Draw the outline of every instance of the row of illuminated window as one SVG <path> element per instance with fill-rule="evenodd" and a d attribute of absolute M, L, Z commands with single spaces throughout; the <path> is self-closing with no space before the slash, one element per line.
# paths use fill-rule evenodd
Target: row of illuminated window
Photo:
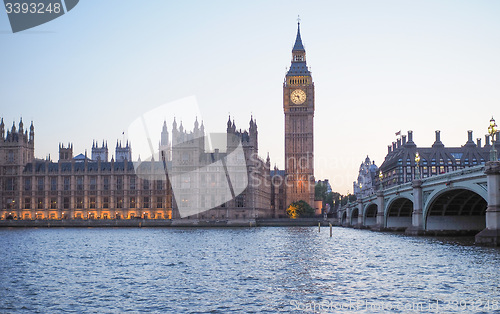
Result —
<path fill-rule="evenodd" d="M 431 173 L 429 174 L 434 174 L 440 173 L 450 172 L 456 170 L 463 169 L 467 166 L 470 166 L 467 161 L 463 166 L 460 166 L 460 163 L 454 166 L 428 166 L 424 164 L 424 166 L 420 166 L 420 172 L 424 174 Z M 416 166 L 409 166 L 403 167 L 399 167 L 394 169 L 386 173 L 383 173 L 383 179 L 396 175 L 403 175 L 403 168 L 406 173 L 411 173 Z M 474 161 L 473 165 L 477 165 L 477 161 Z M 484 161 L 481 162 L 484 164 Z"/>
<path fill-rule="evenodd" d="M 86 208 L 88 209 L 101 208 L 105 209 L 111 207 L 119 209 L 124 208 L 124 197 L 116 197 L 112 198 L 108 197 L 102 197 L 100 205 L 99 207 L 95 196 L 88 199 L 88 204 L 84 204 L 84 199 L 81 197 L 76 197 L 74 205 L 71 206 L 71 197 L 62 197 L 62 209 L 82 209 Z M 127 208 L 150 208 L 150 204 L 155 208 L 164 208 L 165 202 L 164 197 L 158 197 L 154 198 L 146 197 L 141 197 L 139 198 L 133 197 L 128 198 L 128 204 Z M 26 197 L 23 204 L 23 209 L 44 209 L 47 207 L 51 209 L 59 209 L 56 196 L 48 199 L 48 206 L 46 206 L 44 198 L 36 198 L 36 203 L 32 204 L 32 198 Z M 6 199 L 6 209 L 12 209 L 17 208 L 14 199 Z M 110 204 L 112 200 L 114 204 Z"/>
<path fill-rule="evenodd" d="M 434 174 L 441 173 L 450 172 L 456 170 L 463 169 L 466 167 L 462 166 L 455 166 L 457 167 L 449 166 L 430 166 L 432 167 L 425 166 L 421 166 L 423 167 L 419 167 L 419 171 L 424 174 L 429 173 Z M 406 174 L 410 173 L 415 172 L 415 167 L 413 167 L 407 166 L 409 167 L 405 167 L 405 172 Z"/>

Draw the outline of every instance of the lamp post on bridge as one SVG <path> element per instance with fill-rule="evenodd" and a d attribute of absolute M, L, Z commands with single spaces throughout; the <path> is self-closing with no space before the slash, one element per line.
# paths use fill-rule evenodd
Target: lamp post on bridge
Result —
<path fill-rule="evenodd" d="M 416 167 L 415 172 L 415 180 L 420 180 L 420 174 L 419 167 L 420 157 L 418 152 L 416 152 L 415 159 L 416 166 L 414 167 Z"/>
<path fill-rule="evenodd" d="M 495 121 L 492 116 L 488 130 L 489 135 L 492 137 L 492 147 L 490 153 L 490 161 L 485 163 L 485 169 L 484 173 L 486 174 L 488 195 L 487 200 L 488 205 L 486 211 L 486 228 L 475 236 L 475 240 L 476 244 L 492 246 L 500 246 L 500 163 L 498 160 L 497 152 L 495 148 L 495 135 L 498 131 Z"/>
<path fill-rule="evenodd" d="M 497 152 L 495 148 L 495 135 L 497 132 L 498 131 L 497 126 L 493 117 L 492 118 L 490 121 L 490 124 L 488 128 L 488 132 L 491 137 L 492 141 L 492 147 L 490 151 L 490 161 L 496 161 L 498 160 L 497 156 Z"/>
<path fill-rule="evenodd" d="M 425 234 L 424 222 L 423 211 L 423 195 L 422 182 L 420 176 L 420 172 L 419 167 L 420 157 L 418 152 L 416 152 L 415 157 L 415 165 L 416 169 L 415 174 L 415 179 L 412 181 L 413 195 L 412 225 L 405 230 L 405 233 L 409 235 L 421 235 Z"/>
<path fill-rule="evenodd" d="M 382 190 L 383 188 L 383 174 L 381 170 L 379 170 L 379 190 Z"/>

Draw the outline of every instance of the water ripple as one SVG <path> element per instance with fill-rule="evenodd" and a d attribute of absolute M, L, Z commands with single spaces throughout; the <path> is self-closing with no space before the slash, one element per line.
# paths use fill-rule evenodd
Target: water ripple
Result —
<path fill-rule="evenodd" d="M 474 247 L 469 239 L 416 237 L 348 229 L 334 228 L 334 238 L 329 238 L 328 232 L 318 232 L 316 227 L 285 227 L 275 228 L 198 229 L 183 228 L 147 229 L 0 229 L 1 268 L 0 277 L 0 312 L 95 312 L 211 313 L 244 312 L 250 313 L 307 312 L 338 313 L 352 311 L 367 313 L 430 313 L 433 305 L 440 304 L 439 312 L 463 312 L 464 307 L 467 313 L 498 312 L 500 285 L 500 253 L 498 249 Z M 418 308 L 408 309 L 403 306 L 413 306 Z"/>

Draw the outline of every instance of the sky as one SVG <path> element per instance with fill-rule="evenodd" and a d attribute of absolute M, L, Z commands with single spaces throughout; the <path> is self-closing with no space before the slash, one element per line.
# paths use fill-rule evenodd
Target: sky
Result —
<path fill-rule="evenodd" d="M 91 150 L 93 140 L 107 141 L 112 155 L 117 140 L 127 139 L 127 130 L 134 120 L 166 104 L 173 104 L 163 117 L 171 129 L 174 116 L 188 129 L 192 128 L 195 118 L 184 113 L 179 100 L 196 98 L 197 116 L 211 132 L 225 132 L 228 115 L 234 118 L 237 128 L 247 129 L 251 114 L 257 121 L 259 136 L 259 155 L 264 159 L 269 152 L 272 166 L 284 167 L 284 141 L 283 82 L 297 31 L 297 14 L 301 19 L 301 34 L 315 85 L 314 155 L 316 179 L 330 179 L 333 190 L 344 194 L 352 190 L 352 184 L 357 178 L 359 165 L 367 155 L 379 165 L 384 161 L 388 145 L 397 139 L 395 132 L 413 130 L 416 146 L 426 147 L 433 144 L 435 130 L 441 130 L 441 139 L 446 146 L 459 147 L 467 142 L 467 130 L 474 130 L 474 138 L 484 138 L 491 116 L 500 118 L 500 2 L 495 0 L 347 1 L 160 1 L 82 0 L 74 9 L 61 17 L 32 29 L 13 34 L 5 11 L 0 11 L 0 114 L 9 128 L 22 117 L 25 127 L 32 120 L 35 126 L 35 157 L 57 160 L 58 144 L 72 142 L 75 155 Z M 138 155 L 132 142 L 134 159 Z"/>

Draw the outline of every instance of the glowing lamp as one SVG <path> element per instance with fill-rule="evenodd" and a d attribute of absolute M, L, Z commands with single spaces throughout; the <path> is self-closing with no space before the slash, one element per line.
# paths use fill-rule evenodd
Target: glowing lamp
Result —
<path fill-rule="evenodd" d="M 493 117 L 492 118 L 490 121 L 490 124 L 488 128 L 488 132 L 492 139 L 492 146 L 490 152 L 490 161 L 496 161 L 498 160 L 497 156 L 497 152 L 495 148 L 495 135 L 497 132 L 497 126 Z"/>
<path fill-rule="evenodd" d="M 497 131 L 497 126 L 495 121 L 493 117 L 492 118 L 490 121 L 490 124 L 488 128 L 488 132 L 492 137 Z"/>

